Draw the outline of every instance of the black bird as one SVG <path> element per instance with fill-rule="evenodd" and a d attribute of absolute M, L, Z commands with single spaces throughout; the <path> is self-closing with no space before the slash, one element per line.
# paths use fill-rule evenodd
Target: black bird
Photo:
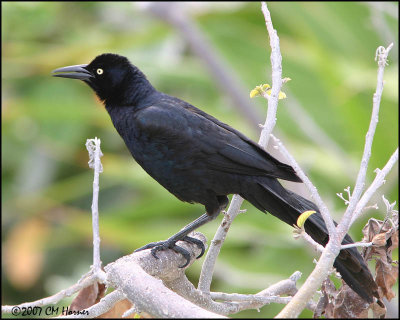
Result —
<path fill-rule="evenodd" d="M 263 212 L 270 213 L 291 226 L 295 224 L 299 215 L 308 210 L 318 211 L 306 220 L 305 230 L 314 240 L 323 245 L 328 242 L 328 231 L 316 205 L 293 192 L 283 188 L 278 179 L 301 182 L 292 167 L 275 159 L 257 144 L 235 129 L 186 102 L 158 91 L 151 84 L 143 73 L 123 56 L 108 53 L 97 56 L 91 63 L 60 68 L 53 71 L 54 76 L 82 80 L 91 87 L 103 102 L 114 125 L 133 157 L 147 173 L 181 201 L 204 204 L 206 210 L 204 214 L 167 240 L 147 245 L 137 250 L 152 248 L 152 254 L 156 257 L 156 251 L 170 248 L 183 254 L 188 261 L 189 255 L 187 251 L 175 244 L 179 240 L 193 241 L 204 249 L 201 242 L 187 236 L 191 231 L 212 220 L 228 205 L 228 194 L 239 194 Z M 376 284 L 366 264 L 356 248 L 342 249 L 335 261 L 334 265 L 346 283 L 367 302 L 373 302 L 373 297 L 379 298 Z M 343 244 L 354 243 L 349 234 L 345 236 Z"/>

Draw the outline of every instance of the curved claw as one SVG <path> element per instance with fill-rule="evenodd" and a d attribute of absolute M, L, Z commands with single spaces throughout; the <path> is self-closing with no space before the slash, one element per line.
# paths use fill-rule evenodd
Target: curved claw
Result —
<path fill-rule="evenodd" d="M 198 259 L 203 256 L 203 255 L 205 251 L 205 247 L 203 242 L 195 238 L 187 236 L 186 236 L 181 240 L 192 243 L 196 245 L 201 249 L 201 253 L 195 258 Z"/>
<path fill-rule="evenodd" d="M 162 250 L 171 249 L 176 252 L 182 254 L 186 261 L 183 265 L 178 268 L 184 268 L 189 264 L 190 260 L 190 252 L 185 249 L 181 247 L 176 245 L 177 240 L 170 240 L 151 243 L 144 246 L 135 250 L 134 252 L 143 251 L 141 250 L 151 249 L 152 256 L 158 259 L 157 252 Z M 200 258 L 204 254 L 205 250 L 205 246 L 204 246 L 203 242 L 193 237 L 186 236 L 181 240 L 191 243 L 195 244 L 201 249 L 201 253 L 195 258 Z"/>
<path fill-rule="evenodd" d="M 183 268 L 187 266 L 189 264 L 190 260 L 190 253 L 185 249 L 176 245 L 173 241 L 169 242 L 167 241 L 169 240 L 161 242 L 151 243 L 143 247 L 136 250 L 134 252 L 152 248 L 151 249 L 151 255 L 157 259 L 159 259 L 156 252 L 161 251 L 168 249 L 170 249 L 174 251 L 183 255 L 183 256 L 186 260 L 185 264 L 181 266 L 179 266 L 179 268 Z"/>
<path fill-rule="evenodd" d="M 156 253 L 158 251 L 160 251 L 165 250 L 169 248 L 166 244 L 166 242 L 159 242 L 157 243 L 153 243 L 156 245 L 152 245 L 152 246 L 148 248 L 152 248 L 151 251 L 152 256 L 156 258 L 157 259 L 159 259 Z"/>
<path fill-rule="evenodd" d="M 174 245 L 171 249 L 176 252 L 182 254 L 186 261 L 182 266 L 179 266 L 179 268 L 183 268 L 187 266 L 190 262 L 190 253 L 185 249 L 176 245 Z"/>

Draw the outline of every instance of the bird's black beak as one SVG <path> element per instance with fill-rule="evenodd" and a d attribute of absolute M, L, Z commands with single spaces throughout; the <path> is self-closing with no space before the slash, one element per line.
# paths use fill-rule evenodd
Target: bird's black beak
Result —
<path fill-rule="evenodd" d="M 87 80 L 93 77 L 93 75 L 86 69 L 84 68 L 88 65 L 86 64 L 82 64 L 80 65 L 76 65 L 59 68 L 52 71 L 54 77 L 61 77 L 75 79 L 83 80 Z"/>

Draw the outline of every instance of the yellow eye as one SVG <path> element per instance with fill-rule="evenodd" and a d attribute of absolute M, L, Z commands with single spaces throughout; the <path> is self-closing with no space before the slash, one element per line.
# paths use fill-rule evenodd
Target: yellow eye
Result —
<path fill-rule="evenodd" d="M 104 74 L 102 73 L 104 72 L 103 69 L 99 68 L 98 68 L 96 71 L 98 75 Z"/>

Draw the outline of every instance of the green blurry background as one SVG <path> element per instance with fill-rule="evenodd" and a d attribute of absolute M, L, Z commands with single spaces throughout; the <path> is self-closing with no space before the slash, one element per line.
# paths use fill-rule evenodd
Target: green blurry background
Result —
<path fill-rule="evenodd" d="M 180 202 L 145 173 L 132 159 L 101 104 L 87 86 L 77 81 L 52 78 L 49 72 L 58 67 L 89 62 L 97 55 L 108 51 L 125 55 L 146 74 L 157 89 L 184 99 L 236 128 L 257 141 L 261 130 L 239 112 L 232 101 L 175 28 L 150 13 L 145 4 L 109 2 L 2 2 L 2 287 L 2 304 L 16 304 L 48 296 L 76 282 L 92 263 L 91 203 L 93 172 L 87 165 L 86 139 L 98 136 L 102 141 L 104 173 L 100 175 L 100 224 L 102 260 L 104 265 L 148 242 L 165 239 L 204 212 L 204 207 Z M 338 220 L 345 208 L 344 202 L 335 195 L 349 185 L 353 187 L 370 118 L 377 66 L 374 58 L 376 47 L 395 42 L 385 72 L 385 85 L 368 174 L 368 183 L 375 177 L 373 170 L 384 165 L 398 144 L 398 3 L 375 4 L 342 2 L 310 3 L 269 3 L 273 23 L 280 37 L 284 76 L 293 79 L 282 88 L 289 98 L 280 102 L 276 132 L 314 183 Z M 229 233 L 218 262 L 212 289 L 216 291 L 253 293 L 290 276 L 296 269 L 303 273 L 301 284 L 313 268 L 314 253 L 302 240 L 294 241 L 290 227 L 244 203 L 247 213 L 239 215 Z M 242 82 L 246 100 L 251 89 L 262 83 L 271 83 L 269 40 L 259 3 L 214 3 L 180 3 L 219 54 L 221 59 Z M 381 209 L 369 212 L 350 231 L 357 242 L 362 238 L 361 229 L 370 215 L 383 220 L 385 211 L 381 197 L 382 191 L 390 202 L 398 200 L 398 170 L 396 165 L 374 200 Z M 270 305 L 261 309 L 242 312 L 237 317 L 272 317 L 281 309 L 282 305 Z M 267 107 L 266 100 L 259 98 L 248 101 L 260 116 L 259 123 L 264 123 Z M 299 126 L 298 104 L 325 133 L 326 139 L 303 120 Z M 212 238 L 222 216 L 200 229 L 208 238 Z M 188 276 L 197 284 L 202 259 L 188 270 Z M 298 192 L 308 193 L 293 184 Z M 306 310 L 301 316 L 311 316 Z"/>

